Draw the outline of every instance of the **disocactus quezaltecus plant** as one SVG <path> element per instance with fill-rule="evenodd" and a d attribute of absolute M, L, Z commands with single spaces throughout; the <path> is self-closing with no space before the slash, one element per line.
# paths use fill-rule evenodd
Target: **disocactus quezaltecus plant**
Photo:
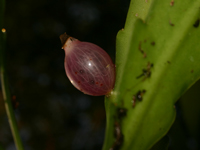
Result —
<path fill-rule="evenodd" d="M 62 45 L 62 49 L 64 49 L 65 53 L 65 59 L 64 63 L 66 74 L 73 85 L 79 90 L 86 94 L 96 96 L 104 95 L 108 95 L 112 90 L 114 88 L 115 80 L 115 66 L 112 61 L 110 57 L 103 49 L 96 45 L 88 42 L 82 42 L 77 39 L 74 38 L 69 36 L 65 33 L 60 36 L 60 37 Z"/>

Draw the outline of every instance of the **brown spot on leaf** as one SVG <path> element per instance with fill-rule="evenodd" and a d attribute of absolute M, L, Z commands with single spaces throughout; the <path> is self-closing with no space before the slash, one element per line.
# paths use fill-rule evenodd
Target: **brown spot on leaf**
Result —
<path fill-rule="evenodd" d="M 200 19 L 197 19 L 194 24 L 193 26 L 196 28 L 199 26 L 200 20 Z"/>
<path fill-rule="evenodd" d="M 174 0 L 171 0 L 170 5 L 173 6 L 174 4 Z"/>
<path fill-rule="evenodd" d="M 151 45 L 154 46 L 155 44 L 154 40 L 152 43 L 151 41 Z"/>
<path fill-rule="evenodd" d="M 148 57 L 147 56 L 143 49 L 141 47 L 142 42 L 140 41 L 138 48 L 141 53 L 142 53 L 144 58 Z"/>
<path fill-rule="evenodd" d="M 171 21 L 170 19 L 169 23 L 171 26 L 175 26 L 174 25 Z"/>

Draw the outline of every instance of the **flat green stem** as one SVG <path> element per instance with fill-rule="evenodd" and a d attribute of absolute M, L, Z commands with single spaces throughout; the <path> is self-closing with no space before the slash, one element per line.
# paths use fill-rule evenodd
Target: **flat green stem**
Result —
<path fill-rule="evenodd" d="M 200 78 L 200 53 L 199 48 L 200 30 L 199 22 L 200 10 L 198 6 L 200 6 L 200 1 L 176 1 L 175 3 L 171 0 L 166 0 L 162 1 L 156 0 L 131 0 L 131 1 L 124 29 L 120 30 L 117 35 L 116 46 L 116 80 L 114 89 L 110 97 L 105 97 L 106 118 L 107 116 L 106 135 L 103 150 L 113 149 L 128 150 L 132 149 L 137 150 L 144 150 L 149 149 L 165 135 L 169 130 L 176 116 L 176 111 L 174 104 L 185 91 Z M 127 113 L 120 119 L 120 114 L 119 109 L 124 109 Z M 144 75 L 139 78 L 140 74 Z"/>
<path fill-rule="evenodd" d="M 21 139 L 19 133 L 15 116 L 13 109 L 12 103 L 11 101 L 11 97 L 10 90 L 8 84 L 8 80 L 5 68 L 5 64 L 3 60 L 4 60 L 5 56 L 6 55 L 3 55 L 5 47 L 5 33 L 1 33 L 1 45 L 0 56 L 2 57 L 1 60 L 1 78 L 2 88 L 3 98 L 5 103 L 5 107 L 8 118 L 8 119 L 12 133 L 15 143 L 16 146 L 18 150 L 23 150 L 23 147 Z"/>
<path fill-rule="evenodd" d="M 12 103 L 11 100 L 11 96 L 9 87 L 8 80 L 6 72 L 5 57 L 5 50 L 6 34 L 5 30 L 3 30 L 2 31 L 3 22 L 3 17 L 5 5 L 5 1 L 1 0 L 0 3 L 0 30 L 2 30 L 1 32 L 0 33 L 0 70 L 1 80 L 2 88 L 3 98 L 5 103 L 5 107 L 12 134 L 14 139 L 15 144 L 17 148 L 17 150 L 22 150 L 24 149 L 22 143 L 19 133 L 17 125 L 17 123 L 13 109 Z"/>

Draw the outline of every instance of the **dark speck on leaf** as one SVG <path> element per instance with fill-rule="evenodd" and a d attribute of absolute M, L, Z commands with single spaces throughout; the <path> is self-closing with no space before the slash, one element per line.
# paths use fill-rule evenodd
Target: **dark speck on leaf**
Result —
<path fill-rule="evenodd" d="M 147 90 L 141 90 L 143 91 L 138 91 L 136 95 L 136 98 L 141 101 L 143 98 L 143 96 L 146 91 Z"/>
<path fill-rule="evenodd" d="M 173 6 L 174 4 L 174 0 L 171 0 L 170 5 Z"/>
<path fill-rule="evenodd" d="M 191 72 L 192 73 L 195 71 L 192 69 Z"/>
<path fill-rule="evenodd" d="M 139 47 L 138 48 L 141 53 L 142 53 L 144 58 L 146 58 L 146 54 L 142 48 L 141 47 L 142 42 L 140 40 Z"/>
<path fill-rule="evenodd" d="M 143 89 L 142 91 L 140 90 L 136 93 L 138 94 L 133 95 L 132 102 L 131 100 L 132 104 L 132 107 L 135 107 L 136 103 L 137 100 L 142 101 L 143 100 L 143 96 L 146 92 L 147 91 Z"/>
<path fill-rule="evenodd" d="M 142 80 L 146 80 L 145 79 L 150 77 L 151 75 L 151 69 L 154 65 L 154 64 L 149 62 L 148 61 L 147 68 L 143 68 L 142 72 L 144 72 L 142 74 L 136 77 L 136 79 L 138 79 L 143 76 L 146 77 Z"/>
<path fill-rule="evenodd" d="M 194 24 L 193 26 L 196 28 L 199 26 L 200 20 L 200 19 L 197 19 Z"/>
<path fill-rule="evenodd" d="M 121 127 L 120 123 L 116 121 L 114 125 L 114 133 L 115 141 L 112 146 L 109 150 L 120 150 L 121 145 L 123 144 L 124 136 L 122 133 L 121 128 Z"/>
<path fill-rule="evenodd" d="M 171 21 L 170 19 L 169 23 L 171 26 L 175 26 L 174 25 Z"/>
<path fill-rule="evenodd" d="M 154 40 L 152 43 L 151 41 L 151 45 L 154 46 L 155 44 Z"/>
<path fill-rule="evenodd" d="M 118 118 L 120 119 L 126 116 L 127 112 L 127 109 L 125 108 L 118 108 L 117 111 Z"/>
<path fill-rule="evenodd" d="M 132 107 L 135 107 L 136 103 L 136 99 L 137 100 L 135 95 L 133 95 L 132 102 Z"/>

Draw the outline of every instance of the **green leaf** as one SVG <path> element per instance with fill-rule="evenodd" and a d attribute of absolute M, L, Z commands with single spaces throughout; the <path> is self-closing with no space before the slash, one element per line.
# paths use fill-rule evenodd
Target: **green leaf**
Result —
<path fill-rule="evenodd" d="M 123 134 L 123 139 L 120 144 L 121 150 L 128 150 L 132 149 L 143 150 L 149 149 L 167 133 L 175 118 L 176 112 L 174 104 L 183 93 L 200 78 L 200 48 L 199 44 L 200 34 L 200 27 L 198 27 L 200 16 L 200 0 L 195 0 L 189 1 L 185 0 L 181 1 L 165 0 L 161 1 L 157 0 L 132 0 L 131 2 L 124 29 L 120 30 L 117 36 L 116 51 L 116 82 L 114 90 L 110 97 L 105 100 L 107 120 L 107 125 L 105 141 L 103 149 L 106 150 L 116 147 L 117 139 L 114 135 L 115 122 L 120 122 L 120 129 Z M 121 119 L 117 118 L 117 108 L 122 107 L 127 109 L 127 114 Z M 142 101 L 136 100 L 136 104 L 134 108 L 132 102 L 134 96 L 137 97 L 137 93 L 144 90 L 146 91 L 138 95 L 142 97 Z M 144 76 L 138 77 L 143 74 Z"/>

